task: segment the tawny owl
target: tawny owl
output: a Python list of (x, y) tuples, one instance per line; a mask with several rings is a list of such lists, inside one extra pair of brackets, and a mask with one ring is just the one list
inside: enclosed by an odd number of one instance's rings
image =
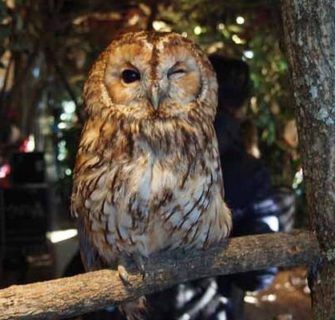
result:
[[(131, 257), (137, 262), (159, 251), (177, 248), (203, 248), (226, 237), (231, 227), (231, 216), (223, 198), (223, 184), (217, 142), (213, 125), (217, 103), (217, 83), (215, 74), (205, 54), (191, 41), (173, 33), (138, 32), (125, 34), (114, 40), (100, 56), (92, 68), (84, 88), (84, 96), (88, 118), (83, 129), (76, 162), (72, 200), (72, 212), (78, 217), (82, 257), (87, 270), (108, 266), (118, 268), (122, 277), (127, 277), (123, 265), (124, 258)], [(125, 304), (124, 308), (128, 319), (141, 319), (136, 312)]]

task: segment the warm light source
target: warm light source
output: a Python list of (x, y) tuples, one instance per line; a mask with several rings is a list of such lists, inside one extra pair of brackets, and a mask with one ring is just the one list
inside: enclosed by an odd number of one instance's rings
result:
[(35, 149), (35, 140), (34, 135), (31, 134), (23, 141), (19, 149), (22, 152), (33, 152)]
[(194, 34), (196, 35), (200, 35), (202, 32), (202, 28), (200, 26), (196, 26), (194, 29)]
[(301, 169), (298, 171), (297, 171), (294, 177), (292, 187), (296, 190), (303, 181), (303, 170)]
[(10, 173), (11, 172), (11, 168), (9, 164), (5, 164), (1, 166), (0, 167), (0, 179), (6, 178)]
[(55, 231), (47, 232), (46, 236), (52, 243), (56, 243), (70, 239), (76, 236), (77, 236), (78, 233), (77, 229), (69, 229), (65, 230), (59, 230)]
[(163, 21), (155, 20), (157, 21), (153, 21), (152, 26), (154, 30), (159, 31), (166, 32), (170, 32), (171, 30), (171, 28)]
[(246, 303), (253, 304), (258, 304), (259, 300), (258, 301), (257, 297), (251, 296), (246, 295), (244, 298), (244, 302)]
[(236, 19), (236, 23), (240, 25), (244, 24), (245, 20), (244, 17), (240, 16), (239, 15)]
[(67, 128), (67, 127), (66, 123), (62, 122), (58, 123), (57, 127), (62, 130)]
[(213, 43), (210, 47), (207, 48), (207, 52), (208, 54), (212, 54), (219, 50), (223, 48), (224, 46), (223, 42), (217, 42)]
[(238, 35), (234, 34), (232, 37), (233, 42), (237, 44), (244, 44), (245, 42), (245, 40), (241, 39)]
[(260, 299), (263, 301), (267, 301), (272, 302), (276, 301), (277, 297), (275, 294), (267, 294), (269, 295), (265, 295)]
[(219, 23), (217, 26), (217, 29), (221, 31), (225, 29), (225, 25), (223, 23)]
[(35, 149), (35, 140), (34, 135), (30, 134), (32, 135), (29, 135), (27, 145), (27, 152), (33, 152)]
[(251, 59), (255, 56), (254, 55), (253, 51), (249, 50), (245, 50), (247, 51), (243, 51), (245, 52), (243, 53), (246, 58)]
[(65, 113), (69, 113), (70, 114), (75, 112), (76, 108), (76, 106), (74, 102), (72, 101), (63, 101), (62, 104), (63, 108)]

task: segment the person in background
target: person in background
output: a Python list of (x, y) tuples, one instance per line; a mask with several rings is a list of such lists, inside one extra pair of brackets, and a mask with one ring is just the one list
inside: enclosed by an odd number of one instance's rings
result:
[[(211, 55), (210, 60), (217, 74), (218, 84), (218, 112), (214, 125), (218, 139), (225, 193), (225, 199), (233, 214), (233, 229), (230, 237), (275, 232), (283, 230), (288, 231), (288, 227), (284, 220), (279, 218), (286, 215), (292, 216), (294, 209), (294, 197), (292, 193), (280, 190), (272, 187), (269, 171), (259, 158), (260, 154), (257, 143), (257, 129), (253, 122), (245, 116), (245, 103), (249, 97), (250, 87), (249, 66), (241, 60), (227, 58), (217, 55)], [(188, 319), (197, 320), (203, 319), (212, 320), (244, 320), (243, 301), (245, 291), (255, 291), (263, 289), (271, 284), (278, 268), (269, 268), (264, 270), (217, 277), (178, 286), (176, 294), (176, 313), (174, 318), (180, 320)]]

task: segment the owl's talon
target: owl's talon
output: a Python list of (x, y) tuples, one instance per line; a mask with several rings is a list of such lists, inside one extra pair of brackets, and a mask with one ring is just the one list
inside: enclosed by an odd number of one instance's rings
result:
[(118, 269), (119, 276), (122, 281), (125, 285), (130, 285), (129, 276), (129, 275), (126, 269), (123, 265), (119, 264), (117, 269)]
[(143, 279), (145, 278), (146, 274), (145, 270), (144, 257), (138, 254), (134, 254), (132, 257), (135, 263), (137, 268), (141, 274)]

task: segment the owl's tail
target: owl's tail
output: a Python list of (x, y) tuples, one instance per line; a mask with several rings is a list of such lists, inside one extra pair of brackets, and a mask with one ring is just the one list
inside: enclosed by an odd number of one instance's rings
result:
[(147, 310), (147, 306), (146, 297), (142, 296), (136, 300), (123, 303), (119, 306), (119, 310), (124, 314), (127, 319), (128, 320), (145, 320), (146, 318)]

